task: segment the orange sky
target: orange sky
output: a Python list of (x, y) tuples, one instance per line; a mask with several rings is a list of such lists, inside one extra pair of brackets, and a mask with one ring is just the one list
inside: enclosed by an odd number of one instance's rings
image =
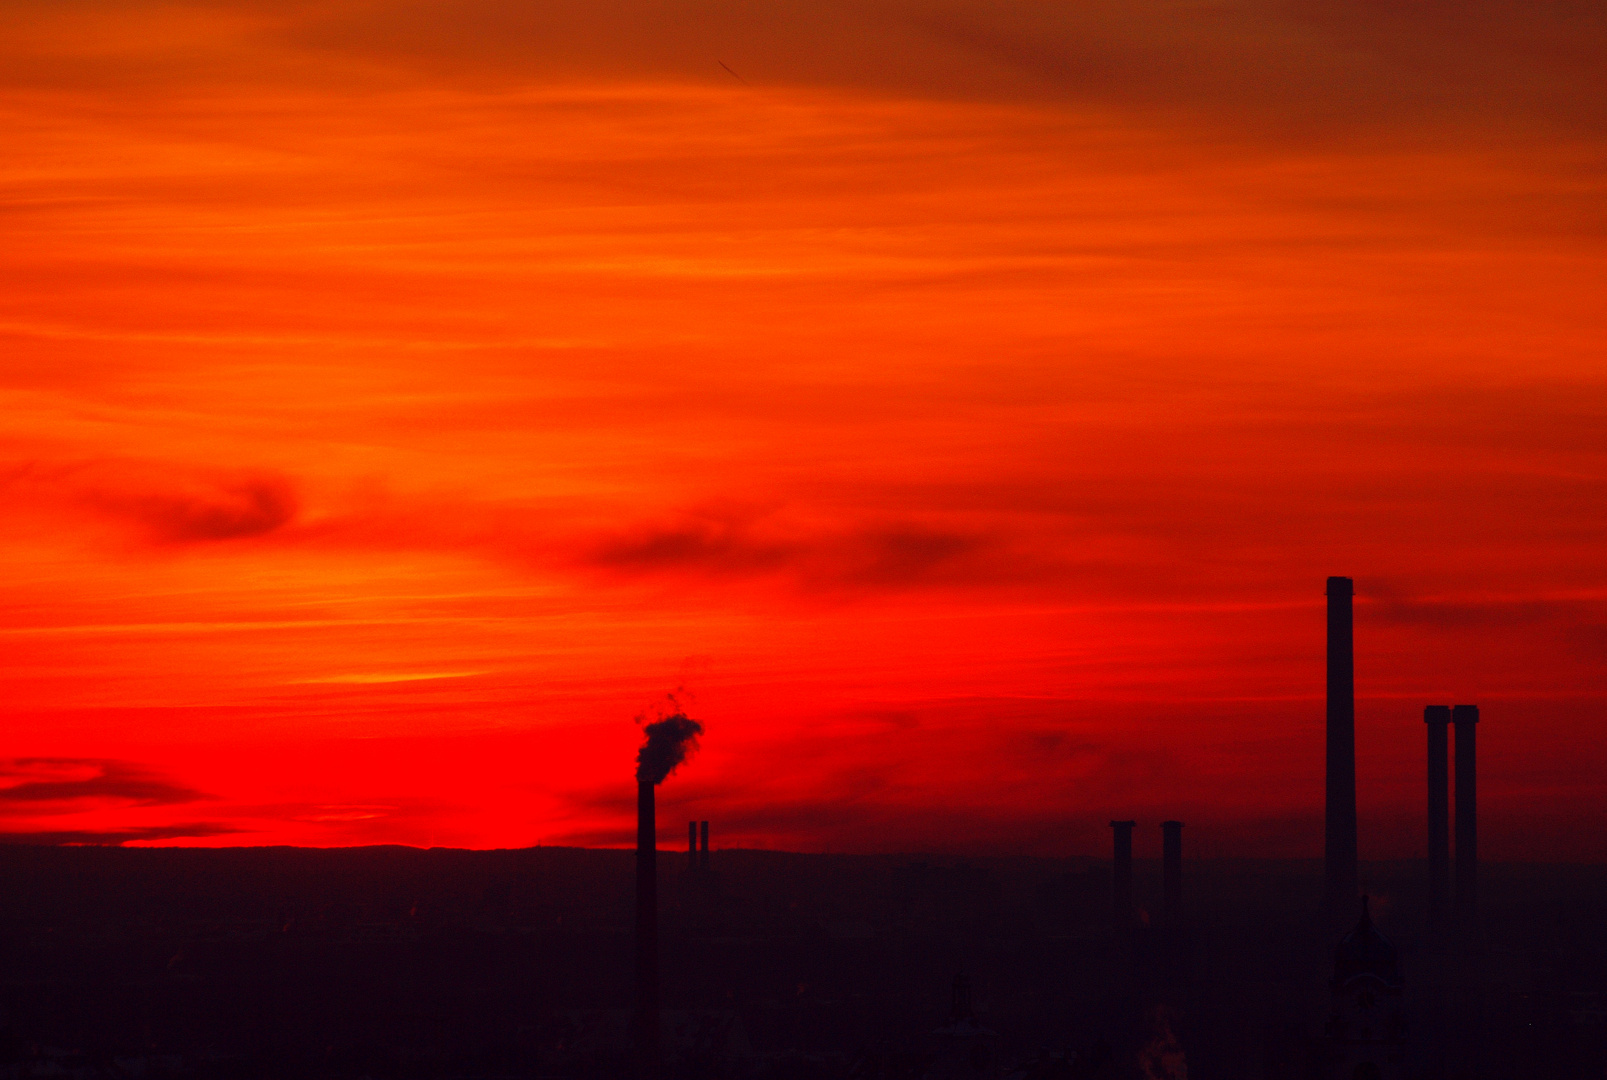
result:
[(1421, 851), (1423, 704), (1479, 703), (1483, 847), (1492, 858), (1602, 859), (1607, 687), (1607, 200), (1606, 24), (1595, 7), (1557, 4), (870, 2), (664, 5), (473, 0), (163, 3), (15, 0), (0, 11), (0, 275), (0, 641), (0, 832), (67, 839), (189, 843), (617, 844), (630, 840), (635, 717), (683, 685), (708, 738), (659, 796), (667, 843), (687, 816), (714, 819), (716, 843), (803, 849), (1103, 852), (1111, 816), (1188, 821), (1191, 853), (1314, 855), (1321, 847), (1323, 578), (1356, 577), (1362, 857)]

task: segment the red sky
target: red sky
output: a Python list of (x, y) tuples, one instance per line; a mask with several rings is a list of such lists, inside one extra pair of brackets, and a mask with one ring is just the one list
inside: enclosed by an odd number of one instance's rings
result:
[(1195, 854), (1316, 855), (1321, 845), (1323, 578), (1357, 579), (1358, 739), (1363, 858), (1421, 851), (1423, 705), (1480, 704), (1482, 844), (1491, 858), (1607, 859), (1607, 514), (1607, 113), (1599, 5), (963, 0), (666, 4), (504, 0), (134, 2), (14, 0), (0, 14), (0, 276), (0, 774), (0, 831), (37, 838), (195, 844), (620, 844), (630, 840), (635, 724), (678, 685), (709, 732), (701, 752), (660, 790), (666, 843), (688, 816), (713, 819), (716, 843), (810, 849), (1103, 852), (1110, 817), (1183, 818)]

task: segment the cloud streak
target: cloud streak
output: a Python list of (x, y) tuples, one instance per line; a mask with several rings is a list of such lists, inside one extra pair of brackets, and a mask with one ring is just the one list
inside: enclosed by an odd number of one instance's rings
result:
[[(72, 758), (19, 758), (0, 763), (0, 808), (10, 807), (11, 812), (39, 813), (41, 804), (113, 801), (139, 806), (170, 806), (200, 801), (209, 797), (194, 788), (175, 782), (144, 766), (126, 761)], [(44, 808), (45, 812), (66, 812), (58, 809)]]
[(286, 526), (296, 517), (297, 499), (289, 478), (267, 471), (211, 469), (188, 463), (104, 458), (90, 461), (38, 459), (17, 464), (0, 474), (0, 489), (14, 505), (58, 511), (86, 510), (101, 519), (124, 523), (147, 541), (162, 545), (206, 544), (265, 536)]
[(63, 845), (118, 846), (129, 843), (147, 843), (192, 840), (237, 835), (241, 830), (234, 825), (218, 822), (194, 822), (170, 825), (103, 829), (73, 829), (20, 831), (0, 830), (0, 843), (9, 844), (55, 846)]
[(821, 87), (881, 95), (1077, 108), (1097, 104), (1136, 110), (1181, 110), (1221, 131), (1246, 130), (1287, 139), (1438, 125), (1493, 135), (1492, 116), (1510, 124), (1541, 118), (1599, 132), (1606, 119), (1598, 57), (1607, 27), (1574, 4), (1497, 0), (1449, 9), (1371, 4), (1336, 10), (1321, 4), (1246, 0), (1204, 8), (1113, 0), (1048, 7), (1029, 2), (879, 0), (871, 3), (721, 2), (673, 12), (645, 2), (627, 2), (604, 10), (573, 0), (532, 7), (509, 0), (409, 0), (380, 7), (351, 0), (315, 5), (268, 4), (251, 0), (145, 10), (110, 3), (71, 8), (30, 0), (8, 5), (12, 51), (3, 70), (20, 86), (95, 85), (147, 91), (154, 81), (237, 85), (270, 63), (315, 85), (449, 84), (480, 89), (555, 82), (732, 84), (715, 59), (723, 56), (760, 89)]
[(139, 763), (110, 759), (55, 757), (24, 757), (0, 761), (0, 843), (52, 845), (121, 845), (126, 843), (192, 841), (234, 835), (242, 831), (240, 824), (226, 820), (151, 820), (167, 817), (173, 809), (216, 800), (211, 796)]
[(622, 577), (702, 577), (720, 581), (782, 576), (809, 590), (865, 590), (988, 585), (1023, 579), (1049, 567), (1033, 567), (1010, 557), (1001, 537), (907, 522), (868, 523), (848, 530), (807, 530), (747, 513), (710, 511), (685, 516), (680, 522), (641, 525), (596, 542), (583, 556), (581, 565)]

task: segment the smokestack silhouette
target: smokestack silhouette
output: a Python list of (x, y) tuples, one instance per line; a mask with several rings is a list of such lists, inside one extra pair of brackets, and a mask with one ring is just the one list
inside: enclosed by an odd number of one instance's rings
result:
[(639, 751), (636, 775), (638, 786), (635, 1039), (640, 1071), (644, 1075), (655, 1074), (660, 1056), (660, 1002), (659, 995), (656, 833), (656, 785), (666, 778), (697, 745), (696, 737), (703, 732), (700, 724), (679, 713), (645, 725), (645, 742)]
[(688, 821), (688, 870), (696, 870), (698, 865), (698, 823), (694, 821)]
[(1425, 706), (1424, 721), (1427, 727), (1427, 803), (1429, 894), (1429, 917), (1431, 922), (1438, 922), (1443, 918), (1446, 908), (1449, 862), (1448, 813), (1449, 809), (1448, 762), (1448, 732), (1452, 714), (1450, 706)]
[(638, 783), (636, 974), (635, 1034), (638, 1057), (644, 1073), (650, 1071), (658, 1062), (660, 1033), (658, 972), (655, 783), (641, 779)]
[(1349, 914), (1357, 889), (1357, 826), (1354, 735), (1353, 581), (1348, 577), (1327, 578), (1327, 676), (1325, 850), (1326, 901), (1330, 912)]
[(1456, 705), (1451, 713), (1455, 727), (1455, 878), (1457, 911), (1461, 919), (1470, 921), (1477, 915), (1477, 833), (1476, 810), (1477, 767), (1476, 758), (1476, 726), (1479, 721), (1479, 708), (1469, 705)]
[(1162, 823), (1163, 835), (1163, 922), (1169, 928), (1178, 928), (1182, 922), (1182, 821), (1167, 821)]
[(1112, 914), (1115, 924), (1119, 927), (1127, 927), (1133, 922), (1134, 912), (1132, 846), (1132, 833), (1136, 821), (1109, 821), (1114, 836)]
[(711, 860), (709, 842), (709, 821), (701, 821), (701, 849), (699, 861), (699, 866), (702, 871), (706, 872), (711, 869)]

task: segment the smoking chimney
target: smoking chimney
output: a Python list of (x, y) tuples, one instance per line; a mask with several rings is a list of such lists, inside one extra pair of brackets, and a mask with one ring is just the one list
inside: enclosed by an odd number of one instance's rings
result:
[(1431, 922), (1438, 922), (1444, 917), (1447, 896), (1449, 857), (1448, 813), (1449, 809), (1448, 765), (1448, 730), (1452, 715), (1450, 706), (1425, 706), (1424, 721), (1427, 726), (1427, 801), (1429, 896), (1429, 917)]
[(1114, 833), (1112, 913), (1114, 923), (1119, 927), (1125, 928), (1133, 923), (1134, 911), (1132, 849), (1132, 833), (1136, 821), (1113, 821), (1108, 822)]
[(1353, 581), (1348, 577), (1327, 578), (1327, 673), (1325, 854), (1326, 899), (1331, 913), (1350, 913), (1357, 888), (1357, 823), (1355, 773), (1354, 726)]
[(636, 986), (635, 1031), (638, 1056), (644, 1071), (651, 1070), (659, 1059), (659, 1021), (657, 881), (656, 868), (656, 806), (654, 781), (638, 780), (638, 797), (636, 944)]
[(669, 775), (696, 745), (703, 726), (680, 713), (644, 725), (645, 742), (639, 751), (637, 768), (638, 800), (636, 926), (636, 972), (635, 1035), (640, 1073), (647, 1076), (656, 1073), (659, 1059), (660, 1022), (659, 1009), (656, 826), (655, 786)]
[(1163, 835), (1163, 922), (1166, 927), (1174, 929), (1182, 925), (1182, 821), (1166, 821), (1162, 823)]
[(709, 821), (701, 821), (701, 847), (699, 863), (700, 869), (706, 873), (711, 870), (711, 860), (709, 842)]
[(1476, 726), (1479, 721), (1479, 708), (1471, 705), (1456, 705), (1451, 713), (1455, 728), (1455, 867), (1456, 905), (1460, 919), (1470, 922), (1476, 917), (1477, 867), (1476, 791), (1477, 781), (1476, 746)]

